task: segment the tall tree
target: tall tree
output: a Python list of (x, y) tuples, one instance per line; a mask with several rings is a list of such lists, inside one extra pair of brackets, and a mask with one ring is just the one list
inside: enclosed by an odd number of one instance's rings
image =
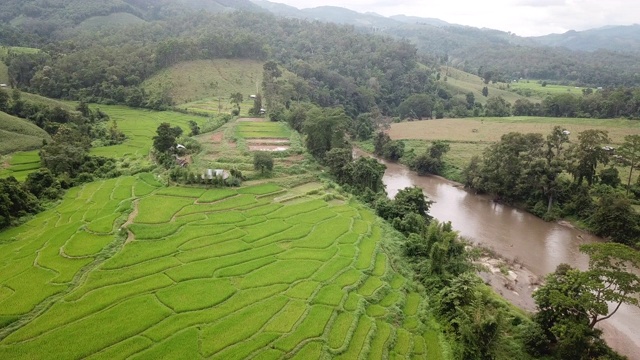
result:
[(608, 164), (609, 160), (609, 153), (602, 147), (606, 144), (610, 142), (607, 131), (593, 129), (589, 129), (578, 134), (578, 144), (573, 147), (572, 152), (572, 161), (570, 168), (576, 182), (580, 185), (585, 178), (589, 185), (593, 184), (595, 177), (598, 164)]
[(628, 179), (626, 194), (628, 195), (632, 176), (634, 170), (640, 162), (640, 135), (627, 135), (624, 142), (617, 151), (619, 155), (623, 157), (629, 163), (630, 167), (630, 171)]

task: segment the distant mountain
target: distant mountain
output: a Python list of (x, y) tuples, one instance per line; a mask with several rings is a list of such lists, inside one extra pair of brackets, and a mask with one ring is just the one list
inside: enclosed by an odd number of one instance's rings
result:
[(344, 8), (332, 6), (322, 6), (313, 8), (301, 9), (286, 5), (263, 0), (252, 0), (253, 3), (267, 10), (276, 15), (285, 17), (336, 23), (346, 25), (369, 28), (382, 28), (397, 27), (403, 25), (402, 22), (373, 13), (361, 13)]
[(97, 16), (106, 16), (118, 13), (127, 13), (146, 20), (153, 20), (185, 10), (202, 10), (214, 12), (232, 11), (236, 10), (265, 11), (248, 0), (49, 0), (45, 1), (39, 0), (1, 0), (0, 5), (0, 21), (14, 25), (21, 25), (26, 24), (32, 26), (39, 25), (33, 23), (53, 21), (57, 23), (65, 22), (72, 25), (80, 23), (85, 20)]
[(402, 15), (396, 15), (389, 18), (406, 24), (415, 25), (429, 25), (441, 27), (446, 26), (460, 26), (458, 25), (449, 23), (445, 21), (435, 18), (425, 18), (412, 16)]
[(548, 46), (559, 47), (564, 47), (571, 50), (586, 51), (606, 50), (615, 51), (631, 51), (640, 52), (640, 25), (637, 24), (628, 26), (611, 26), (583, 31), (569, 31), (563, 34), (554, 34), (531, 38), (540, 44)]

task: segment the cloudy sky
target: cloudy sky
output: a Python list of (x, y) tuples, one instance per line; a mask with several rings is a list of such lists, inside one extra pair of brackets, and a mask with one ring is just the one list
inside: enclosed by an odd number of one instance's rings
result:
[(462, 0), (320, 0), (270, 0), (301, 8), (307, 8), (325, 5), (344, 7), (361, 12), (374, 12), (387, 16), (402, 14), (425, 17), (438, 18), (452, 23), (510, 31), (522, 36), (532, 36), (566, 32), (570, 30), (584, 30), (609, 25), (628, 25), (640, 23), (640, 0)]

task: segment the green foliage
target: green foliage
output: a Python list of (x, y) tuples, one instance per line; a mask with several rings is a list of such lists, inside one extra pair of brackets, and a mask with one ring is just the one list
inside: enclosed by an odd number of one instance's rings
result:
[(306, 136), (306, 147), (311, 154), (318, 159), (322, 160), (327, 152), (334, 148), (338, 148), (345, 147), (345, 137), (347, 126), (350, 121), (342, 108), (323, 109), (317, 108), (313, 108), (307, 112), (307, 117), (303, 126), (303, 132)]
[(434, 99), (430, 95), (422, 94), (418, 94), (414, 95), (411, 95), (398, 106), (397, 111), (398, 116), (402, 119), (414, 119), (419, 120), (423, 118), (431, 118), (434, 103)]
[(254, 152), (254, 158), (253, 162), (255, 170), (259, 170), (263, 174), (271, 172), (273, 170), (274, 162), (271, 153), (262, 151)]
[[(612, 317), (623, 303), (638, 306), (638, 300), (635, 294), (640, 293), (640, 277), (635, 273), (640, 265), (640, 259), (635, 251), (623, 245), (617, 244), (589, 244), (580, 249), (590, 257), (588, 270), (582, 271), (572, 268), (567, 265), (560, 265), (555, 272), (548, 276), (545, 284), (534, 293), (534, 298), (539, 309), (535, 319), (545, 333), (549, 341), (555, 344), (554, 350), (557, 356), (564, 359), (581, 359), (587, 357), (610, 355), (610, 351), (600, 339), (601, 332), (593, 327), (597, 324)], [(612, 310), (608, 307), (610, 303), (614, 304)]]

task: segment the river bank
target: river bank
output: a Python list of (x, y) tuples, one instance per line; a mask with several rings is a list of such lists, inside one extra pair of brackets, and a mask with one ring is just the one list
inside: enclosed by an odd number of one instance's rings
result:
[[(400, 189), (415, 186), (422, 188), (426, 196), (433, 202), (429, 212), (433, 217), (443, 222), (451, 222), (453, 228), (473, 245), (488, 249), (497, 255), (494, 257), (517, 265), (504, 273), (499, 266), (493, 266), (490, 258), (485, 260), (498, 271), (490, 270), (485, 279), (495, 290), (515, 305), (527, 311), (536, 311), (531, 295), (537, 287), (536, 283), (547, 274), (553, 272), (559, 264), (565, 263), (580, 269), (586, 269), (588, 265), (588, 257), (579, 251), (580, 245), (604, 240), (565, 223), (547, 222), (525, 211), (495, 202), (488, 196), (478, 195), (468, 191), (459, 184), (440, 177), (430, 176), (421, 177), (403, 165), (379, 160), (387, 166), (383, 180), (389, 196), (393, 198)], [(640, 359), (640, 308), (623, 307), (605, 325), (605, 338), (612, 348), (632, 359)], [(357, 150), (356, 156), (371, 156), (365, 152)], [(513, 276), (509, 271), (518, 276)]]

